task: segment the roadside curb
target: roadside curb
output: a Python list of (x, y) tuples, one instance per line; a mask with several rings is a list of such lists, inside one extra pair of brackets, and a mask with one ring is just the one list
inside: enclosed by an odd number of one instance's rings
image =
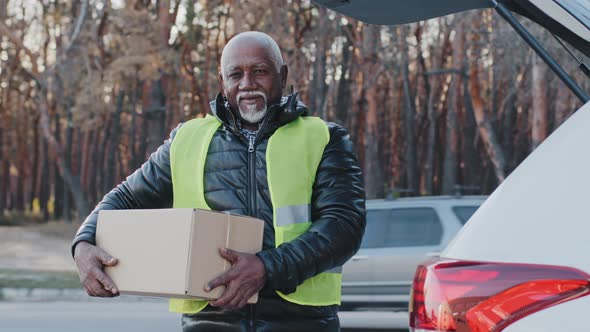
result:
[[(89, 297), (83, 289), (70, 288), (66, 289), (34, 288), (0, 288), (0, 302), (41, 302), (64, 301), (68, 302), (72, 301), (79, 302), (96, 302), (105, 301), (105, 298)], [(117, 301), (126, 302), (136, 302), (140, 301), (151, 302), (164, 302), (168, 299), (161, 298), (130, 295), (121, 295), (115, 298)]]
[(67, 300), (78, 301), (85, 300), (90, 297), (81, 289), (61, 289), (39, 288), (0, 288), (0, 301), (44, 301)]

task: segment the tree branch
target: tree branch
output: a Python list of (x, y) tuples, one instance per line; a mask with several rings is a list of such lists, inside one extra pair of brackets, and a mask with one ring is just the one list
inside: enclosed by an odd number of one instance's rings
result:
[(65, 54), (68, 54), (74, 45), (76, 41), (79, 36), (82, 26), (85, 20), (88, 9), (88, 6), (89, 0), (82, 0), (82, 5), (80, 9), (80, 13), (78, 17), (71, 36), (70, 37), (70, 41), (65, 51)]
[(426, 76), (434, 75), (447, 74), (458, 74), (464, 77), (469, 77), (468, 73), (462, 69), (460, 68), (444, 68), (442, 69), (435, 69), (424, 72), (425, 77)]
[(22, 49), (27, 55), (30, 59), (32, 67), (32, 74), (35, 78), (39, 74), (38, 70), (37, 61), (38, 56), (34, 54), (31, 50), (26, 47), (20, 39), (16, 37), (8, 27), (0, 20), (0, 35), (6, 36), (11, 42), (15, 44), (18, 49)]

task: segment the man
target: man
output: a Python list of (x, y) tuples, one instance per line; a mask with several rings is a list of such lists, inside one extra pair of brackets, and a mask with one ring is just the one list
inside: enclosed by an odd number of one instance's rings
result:
[[(226, 287), (222, 296), (211, 303), (171, 299), (171, 311), (182, 312), (182, 331), (339, 331), (337, 311), (340, 300), (341, 267), (359, 248), (365, 225), (364, 192), (359, 169), (347, 131), (341, 127), (307, 115), (307, 108), (297, 101), (297, 93), (282, 98), (282, 92), (286, 85), (288, 71), (276, 42), (268, 35), (258, 32), (244, 32), (229, 41), (222, 52), (220, 76), (222, 91), (210, 105), (213, 116), (189, 121), (175, 129), (168, 140), (154, 153), (144, 165), (104, 197), (79, 230), (71, 246), (82, 282), (89, 296), (111, 297), (119, 294), (116, 286), (103, 272), (103, 267), (117, 264), (117, 260), (93, 245), (98, 211), (104, 209), (121, 209), (187, 207), (207, 208), (260, 218), (265, 221), (263, 250), (255, 255), (221, 249), (219, 254), (233, 265), (229, 270), (210, 282), (206, 288)], [(259, 302), (254, 305), (246, 304), (248, 298), (259, 291)]]

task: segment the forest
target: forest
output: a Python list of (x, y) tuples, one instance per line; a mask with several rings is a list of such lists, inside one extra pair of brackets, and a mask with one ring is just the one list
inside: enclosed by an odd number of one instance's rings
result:
[[(219, 90), (219, 60), (224, 44), (238, 32), (253, 30), (265, 32), (277, 40), (289, 69), (289, 90), (297, 91), (314, 116), (343, 125), (349, 129), (363, 172), (367, 198), (427, 195), (490, 194), (532, 150), (581, 105), (579, 101), (504, 21), (493, 10), (471, 11), (401, 26), (373, 26), (339, 15), (305, 0), (73, 0), (0, 0), (0, 221), (27, 218), (42, 222), (50, 220), (82, 221), (99, 199), (139, 167), (179, 123), (209, 113), (209, 102)], [(518, 17), (587, 92), (589, 85), (574, 60), (553, 36), (525, 18)]]

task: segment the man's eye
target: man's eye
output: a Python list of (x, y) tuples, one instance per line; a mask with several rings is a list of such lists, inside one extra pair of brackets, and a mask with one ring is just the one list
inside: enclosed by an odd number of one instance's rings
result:
[(255, 73), (258, 74), (265, 74), (266, 72), (266, 70), (258, 69), (260, 70), (256, 70)]
[(234, 72), (236, 73), (230, 73), (229, 77), (232, 78), (238, 78), (240, 77), (240, 73), (238, 72)]

